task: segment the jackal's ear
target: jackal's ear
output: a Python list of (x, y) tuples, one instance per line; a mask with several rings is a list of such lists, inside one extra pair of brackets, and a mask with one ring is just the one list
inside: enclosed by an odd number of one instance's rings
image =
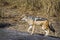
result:
[(27, 13), (24, 15), (28, 17), (29, 15), (29, 13)]
[(27, 15), (24, 14), (20, 17), (25, 17)]

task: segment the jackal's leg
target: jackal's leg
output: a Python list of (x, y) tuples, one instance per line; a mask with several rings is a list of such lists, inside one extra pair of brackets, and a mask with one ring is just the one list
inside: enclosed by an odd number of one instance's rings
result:
[(32, 25), (30, 26), (29, 27), (27, 31), (29, 32), (32, 27)]
[(46, 33), (45, 36), (49, 35), (50, 30), (49, 29), (49, 28), (44, 25), (43, 24), (42, 28), (45, 32)]
[(32, 29), (31, 36), (34, 32), (35, 26), (34, 24)]
[(49, 30), (45, 30), (46, 33), (45, 36), (49, 35)]

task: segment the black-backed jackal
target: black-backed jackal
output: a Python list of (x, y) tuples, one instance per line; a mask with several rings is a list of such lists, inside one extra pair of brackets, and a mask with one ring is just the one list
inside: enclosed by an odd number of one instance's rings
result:
[(21, 20), (23, 20), (29, 24), (28, 33), (32, 27), (32, 30), (31, 35), (34, 33), (35, 25), (41, 25), (41, 28), (46, 32), (45, 36), (49, 35), (50, 30), (51, 31), (55, 32), (55, 30), (51, 30), (50, 25), (49, 27), (49, 22), (46, 18), (34, 17), (25, 15)]

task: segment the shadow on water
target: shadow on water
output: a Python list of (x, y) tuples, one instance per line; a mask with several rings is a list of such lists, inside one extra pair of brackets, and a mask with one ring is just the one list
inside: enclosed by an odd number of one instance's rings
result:
[(14, 26), (12, 24), (8, 23), (0, 23), (0, 28), (5, 28), (10, 26)]
[[(52, 36), (49, 35), (45, 37), (57, 38), (60, 39), (60, 37)], [(36, 35), (44, 36), (44, 34), (38, 34)]]
[(56, 38), (60, 39), (60, 37), (50, 36), (48, 37)]

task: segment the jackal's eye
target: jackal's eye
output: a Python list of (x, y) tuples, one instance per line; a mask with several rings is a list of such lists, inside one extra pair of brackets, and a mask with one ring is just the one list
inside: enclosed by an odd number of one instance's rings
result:
[(22, 20), (25, 20), (26, 18), (27, 17), (23, 17)]
[(25, 18), (22, 18), (23, 21)]

